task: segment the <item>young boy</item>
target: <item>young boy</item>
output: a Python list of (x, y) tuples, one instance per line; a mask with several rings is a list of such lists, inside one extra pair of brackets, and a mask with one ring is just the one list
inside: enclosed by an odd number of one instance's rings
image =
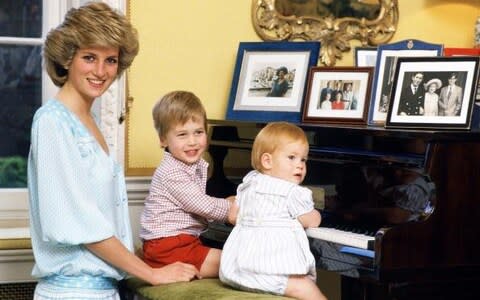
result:
[(207, 147), (207, 122), (205, 110), (197, 96), (190, 92), (184, 91), (173, 91), (162, 97), (155, 105), (152, 112), (155, 128), (159, 137), (161, 147), (165, 149), (163, 160), (154, 173), (150, 189), (141, 218), (141, 227), (140, 236), (143, 241), (143, 259), (149, 265), (157, 267), (166, 265), (178, 261), (192, 264), (200, 271), (201, 278), (218, 277), (221, 250), (207, 247), (200, 242), (199, 235), (207, 228), (207, 220), (226, 221), (234, 195), (226, 199), (206, 196), (207, 163), (202, 157)]

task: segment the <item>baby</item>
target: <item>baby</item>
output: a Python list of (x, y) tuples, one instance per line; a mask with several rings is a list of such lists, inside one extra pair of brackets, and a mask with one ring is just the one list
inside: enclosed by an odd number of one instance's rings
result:
[(220, 279), (225, 283), (239, 289), (256, 292), (264, 292), (302, 299), (326, 299), (315, 283), (316, 276), (315, 259), (310, 251), (309, 244), (304, 228), (319, 226), (321, 219), (319, 212), (315, 210), (311, 191), (298, 185), (304, 180), (306, 173), (306, 164), (309, 148), (308, 142), (302, 128), (286, 122), (273, 122), (264, 127), (256, 137), (253, 145), (251, 161), (254, 170), (246, 175), (237, 191), (237, 198), (232, 211), (238, 210), (236, 218), (230, 217), (236, 223), (223, 248), (220, 269)]

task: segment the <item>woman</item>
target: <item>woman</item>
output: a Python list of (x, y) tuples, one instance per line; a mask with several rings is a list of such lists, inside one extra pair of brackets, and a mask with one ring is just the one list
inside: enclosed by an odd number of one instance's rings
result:
[(271, 89), (269, 93), (266, 95), (269, 97), (282, 97), (285, 95), (289, 88), (289, 84), (287, 79), (286, 76), (288, 72), (287, 68), (282, 66), (276, 71), (277, 78), (273, 80)]
[(44, 58), (47, 71), (55, 85), (60, 88), (55, 98), (48, 101), (35, 113), (31, 135), (31, 144), (28, 166), (28, 181), (30, 208), (30, 225), (35, 262), (32, 275), (39, 279), (35, 292), (35, 299), (120, 299), (116, 285), (128, 273), (153, 284), (192, 280), (199, 272), (191, 265), (177, 263), (158, 269), (153, 269), (132, 253), (132, 240), (125, 183), (121, 167), (112, 157), (91, 111), (94, 100), (102, 95), (132, 62), (138, 51), (138, 38), (135, 30), (124, 16), (113, 11), (107, 4), (97, 2), (86, 5), (68, 12), (63, 23), (48, 33), (44, 46)]
[(334, 99), (332, 103), (331, 104), (332, 109), (344, 110), (345, 109), (345, 105), (343, 101), (343, 93), (340, 91), (338, 91), (334, 93)]
[(438, 112), (439, 106), (438, 107), (439, 96), (436, 92), (440, 87), (441, 89), (442, 84), (441, 80), (437, 78), (434, 78), (430, 80), (425, 84), (425, 91), (426, 89), (424, 100), (424, 115), (427, 116), (438, 116)]

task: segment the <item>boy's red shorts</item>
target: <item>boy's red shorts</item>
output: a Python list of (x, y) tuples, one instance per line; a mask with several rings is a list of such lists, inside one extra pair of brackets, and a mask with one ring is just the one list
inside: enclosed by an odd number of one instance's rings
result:
[(180, 235), (169, 237), (150, 240), (145, 240), (143, 243), (143, 260), (152, 267), (161, 267), (178, 261), (194, 265), (199, 271), (203, 263), (210, 249), (210, 248), (203, 245), (198, 237), (186, 234), (180, 234)]

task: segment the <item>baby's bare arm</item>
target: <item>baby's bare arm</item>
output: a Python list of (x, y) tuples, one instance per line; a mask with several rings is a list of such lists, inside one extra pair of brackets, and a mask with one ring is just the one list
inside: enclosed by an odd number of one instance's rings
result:
[(298, 217), (299, 222), (303, 225), (304, 228), (313, 227), (317, 227), (320, 225), (321, 221), (321, 216), (319, 212), (315, 209), (313, 209), (313, 210)]

